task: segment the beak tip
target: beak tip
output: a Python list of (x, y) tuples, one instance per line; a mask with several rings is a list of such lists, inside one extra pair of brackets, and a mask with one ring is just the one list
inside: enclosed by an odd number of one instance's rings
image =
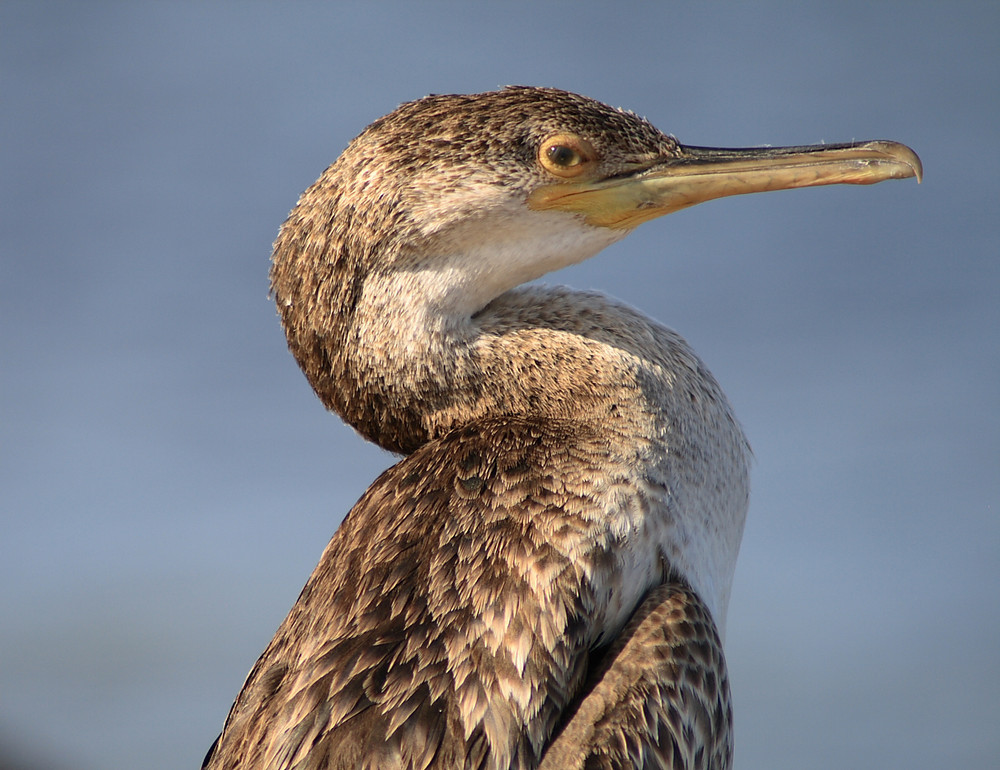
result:
[(922, 163), (918, 155), (908, 146), (898, 142), (890, 141), (880, 141), (873, 144), (878, 146), (878, 150), (888, 156), (893, 162), (905, 167), (905, 171), (900, 178), (914, 177), (918, 184), (922, 182), (923, 176), (923, 170)]

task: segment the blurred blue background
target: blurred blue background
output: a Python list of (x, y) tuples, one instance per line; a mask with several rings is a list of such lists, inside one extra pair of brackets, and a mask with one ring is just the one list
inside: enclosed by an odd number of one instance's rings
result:
[(651, 223), (600, 257), (549, 279), (617, 295), (684, 333), (724, 384), (757, 452), (752, 506), (732, 600), (727, 642), (736, 712), (736, 760), (739, 768), (996, 768), (1000, 760), (1000, 244), (997, 207), (1000, 172), (1000, 4), (984, 3), (368, 3), (57, 3), (4, 1), (0, 12), (0, 746), (25, 766), (87, 770), (197, 768), (253, 662), (290, 606), (344, 513), (393, 457), (364, 443), (319, 405), (288, 353), (266, 287), (270, 243), (298, 195), (367, 123), (405, 101), (432, 92), (478, 92), (511, 83), (557, 86), (635, 110), (688, 144), (728, 146), (890, 138), (911, 144), (924, 160), (927, 179), (724, 199)]

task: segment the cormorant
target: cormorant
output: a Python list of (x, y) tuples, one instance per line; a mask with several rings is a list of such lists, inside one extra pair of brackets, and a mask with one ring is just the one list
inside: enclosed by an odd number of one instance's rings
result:
[(378, 478), (342, 522), (297, 601), (248, 677), (204, 766), (213, 770), (455, 769), (726, 768), (732, 763), (731, 708), (721, 637), (748, 501), (748, 444), (718, 383), (680, 335), (603, 294), (521, 284), (594, 255), (647, 220), (717, 197), (786, 188), (921, 176), (920, 160), (908, 147), (884, 141), (788, 148), (714, 149), (686, 146), (635, 115), (559, 89), (513, 87), (485, 94), (431, 96), (405, 104), (369, 126), (299, 199), (274, 244), (271, 284), (291, 350), (322, 402), (368, 439), (405, 457)]

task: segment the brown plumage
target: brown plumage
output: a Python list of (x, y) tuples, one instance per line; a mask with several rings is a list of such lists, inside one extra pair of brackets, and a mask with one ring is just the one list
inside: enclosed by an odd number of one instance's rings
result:
[(573, 94), (549, 89), (514, 88), (488, 94), (431, 97), (407, 104), (368, 127), (301, 198), (275, 243), (271, 282), (292, 351), (320, 398), (368, 439), (405, 456), (374, 483), (341, 524), (293, 608), (250, 674), (204, 767), (314, 770), (342, 768), (727, 768), (731, 760), (731, 707), (720, 636), (747, 505), (748, 446), (717, 383), (681, 337), (637, 312), (598, 294), (517, 285), (592, 255), (647, 219), (724, 194), (839, 182), (866, 183), (920, 173), (915, 154), (892, 143), (739, 151), (684, 147), (636, 116)]

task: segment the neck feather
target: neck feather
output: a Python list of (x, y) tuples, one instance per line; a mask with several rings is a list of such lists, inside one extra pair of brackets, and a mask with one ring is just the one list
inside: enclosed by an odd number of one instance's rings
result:
[(353, 281), (327, 283), (315, 296), (285, 297), (278, 279), (274, 283), (291, 348), (322, 400), (365, 436), (391, 451), (407, 453), (464, 425), (505, 416), (531, 420), (561, 420), (606, 437), (608, 462), (622, 470), (620, 492), (612, 492), (594, 512), (631, 547), (647, 549), (630, 557), (637, 570), (636, 580), (658, 580), (650, 575), (661, 557), (703, 597), (722, 628), (746, 509), (749, 449), (717, 382), (679, 336), (632, 309), (598, 294), (535, 286), (507, 290), (475, 314), (451, 306), (435, 293), (399, 281), (416, 281), (417, 271), (405, 276), (369, 276), (360, 292), (352, 292)]

